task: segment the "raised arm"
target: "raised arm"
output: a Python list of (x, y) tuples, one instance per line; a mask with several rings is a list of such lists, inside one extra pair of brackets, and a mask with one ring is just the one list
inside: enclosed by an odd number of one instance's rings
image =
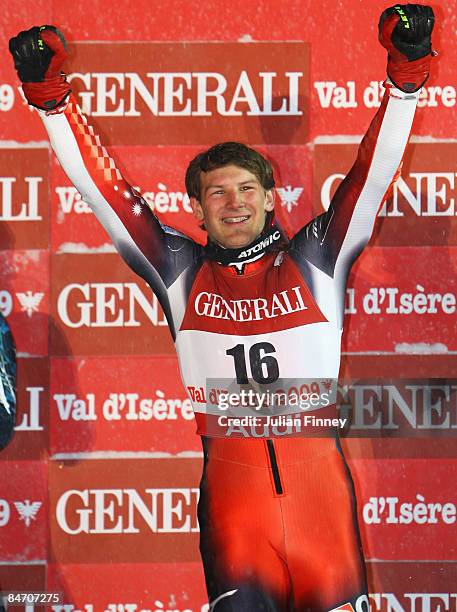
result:
[(347, 273), (350, 267), (371, 237), (377, 214), (401, 162), (410, 133), (419, 93), (406, 94), (388, 84), (379, 110), (372, 121), (360, 145), (355, 163), (338, 188), (327, 211), (317, 217), (300, 231), (292, 241), (292, 246), (311, 262), (332, 277), (341, 272)]
[(21, 33), (10, 41), (10, 47), (25, 95), (30, 104), (38, 108), (54, 151), (68, 177), (94, 212), (110, 236), (118, 251), (130, 267), (148, 282), (157, 295), (167, 313), (167, 289), (176, 279), (199, 255), (201, 247), (185, 236), (174, 230), (160, 224), (145, 201), (124, 179), (96, 133), (80, 110), (73, 96), (61, 68), (66, 56), (66, 43), (61, 33), (52, 26), (41, 26)]
[(388, 58), (386, 90), (382, 103), (360, 145), (357, 158), (352, 168), (335, 193), (328, 210), (306, 226), (292, 239), (291, 250), (298, 262), (305, 259), (336, 280), (342, 289), (352, 264), (371, 237), (377, 214), (400, 165), (410, 133), (420, 90), (428, 76), (430, 60), (432, 55), (430, 39), (434, 21), (433, 12), (430, 7), (415, 5), (395, 6), (383, 12), (379, 24), (379, 40), (388, 51)]

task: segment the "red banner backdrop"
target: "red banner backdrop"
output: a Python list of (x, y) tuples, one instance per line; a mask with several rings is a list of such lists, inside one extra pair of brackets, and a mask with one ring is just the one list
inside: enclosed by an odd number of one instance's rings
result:
[[(54, 605), (53, 612), (137, 611), (208, 612), (202, 567), (199, 561), (197, 507), (202, 456), (189, 400), (181, 383), (173, 344), (155, 296), (116, 254), (110, 240), (54, 158), (38, 115), (24, 103), (12, 63), (5, 57), (0, 78), (0, 311), (8, 318), (18, 346), (18, 414), (15, 438), (0, 456), (0, 590), (43, 590), (64, 592), (65, 609)], [(199, 7), (174, 0), (167, 3), (109, 1), (69, 3), (37, 0), (1, 12), (2, 41), (35, 24), (56, 23), (70, 42), (69, 77), (77, 98), (129, 182), (139, 190), (161, 221), (203, 242), (205, 237), (192, 216), (183, 181), (188, 161), (207, 144), (232, 139), (256, 145), (274, 165), (277, 186), (276, 207), (281, 223), (291, 235), (324, 209), (353, 162), (361, 138), (381, 99), (386, 57), (376, 37), (378, 16), (388, 3), (377, 0), (263, 2), (213, 0)], [(432, 612), (457, 609), (457, 551), (455, 546), (457, 443), (455, 356), (457, 344), (456, 106), (457, 45), (453, 33), (457, 3), (433, 2), (438, 24), (433, 46), (440, 52), (421, 98), (401, 176), (379, 216), (372, 241), (353, 268), (348, 283), (339, 404), (352, 423), (342, 443), (355, 479), (360, 527), (369, 574), (372, 611)]]

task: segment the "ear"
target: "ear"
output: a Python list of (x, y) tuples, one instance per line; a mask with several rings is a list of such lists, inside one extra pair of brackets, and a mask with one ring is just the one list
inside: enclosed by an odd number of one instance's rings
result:
[(269, 212), (273, 210), (274, 209), (275, 201), (275, 189), (271, 189), (267, 191), (266, 192), (265, 207), (265, 211)]
[(191, 207), (193, 212), (194, 217), (199, 221), (203, 221), (204, 217), (202, 208), (200, 202), (197, 198), (193, 197), (191, 197), (189, 201)]

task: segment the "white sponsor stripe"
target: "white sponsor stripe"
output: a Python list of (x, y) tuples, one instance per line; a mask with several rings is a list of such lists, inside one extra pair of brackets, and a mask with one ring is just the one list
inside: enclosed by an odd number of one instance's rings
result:
[(403, 342), (395, 345), (394, 349), (396, 354), (448, 354), (449, 352), (446, 345), (442, 343), (434, 343), (432, 344), (424, 342), (416, 343), (407, 343)]
[(359, 144), (364, 136), (358, 135), (322, 135), (314, 138), (313, 143), (319, 145), (323, 144), (327, 145), (338, 144)]
[(50, 150), (50, 143), (47, 141), (31, 141), (24, 143), (19, 142), (10, 140), (0, 140), (0, 149), (4, 148), (25, 149), (45, 149)]
[(409, 142), (418, 143), (457, 143), (457, 138), (436, 138), (432, 136), (428, 136), (412, 135)]
[(109, 243), (105, 243), (97, 247), (90, 247), (82, 243), (74, 243), (68, 242), (60, 245), (59, 250), (58, 248), (57, 253), (78, 253), (89, 254), (112, 253), (117, 253), (116, 249), (113, 244)]
[(50, 456), (52, 460), (89, 460), (112, 459), (163, 459), (186, 458), (203, 458), (203, 452), (197, 451), (182, 451), (174, 454), (163, 452), (128, 451), (94, 451), (92, 452), (62, 453), (56, 453)]
[(48, 564), (48, 560), (44, 559), (44, 560), (21, 561), (0, 561), (0, 566), (41, 566), (41, 565), (45, 566)]
[[(313, 140), (313, 144), (318, 145), (351, 144), (360, 144), (363, 137), (362, 135), (326, 135), (324, 136), (318, 136)], [(431, 136), (412, 135), (410, 139), (410, 143), (457, 143), (457, 138), (438, 138)]]

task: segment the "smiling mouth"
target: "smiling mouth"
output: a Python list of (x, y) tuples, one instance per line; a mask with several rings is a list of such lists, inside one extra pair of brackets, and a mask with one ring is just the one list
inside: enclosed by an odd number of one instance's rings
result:
[(248, 221), (250, 217), (248, 216), (238, 216), (236, 217), (230, 217), (224, 218), (223, 217), (222, 222), (228, 224), (239, 224)]

